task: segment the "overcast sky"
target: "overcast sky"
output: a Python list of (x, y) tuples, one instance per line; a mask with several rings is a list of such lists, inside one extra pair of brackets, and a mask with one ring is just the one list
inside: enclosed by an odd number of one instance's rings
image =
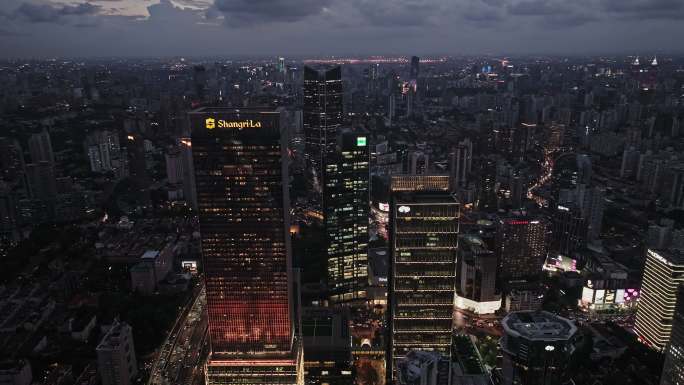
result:
[(684, 0), (88, 0), (0, 0), (0, 57), (20, 57), (24, 58), (114, 56), (272, 55), (415, 54), (470, 54), (563, 53), (572, 54), (595, 53), (651, 53), (684, 51)]

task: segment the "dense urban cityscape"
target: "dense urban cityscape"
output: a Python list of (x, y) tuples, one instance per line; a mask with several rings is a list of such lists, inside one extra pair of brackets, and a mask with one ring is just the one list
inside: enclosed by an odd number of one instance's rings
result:
[(2, 59), (0, 66), (0, 385), (175, 385), (251, 384), (346, 385), (684, 385), (684, 57), (655, 51), (620, 55), (389, 55)]

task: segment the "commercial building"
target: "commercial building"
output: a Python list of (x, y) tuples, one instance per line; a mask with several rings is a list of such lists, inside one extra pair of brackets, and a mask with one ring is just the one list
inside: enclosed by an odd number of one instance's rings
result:
[(672, 325), (672, 331), (670, 340), (665, 349), (665, 360), (660, 385), (679, 385), (684, 384), (684, 286), (680, 285), (678, 288), (677, 300)]
[(450, 369), (451, 365), (450, 360), (439, 352), (429, 351), (411, 351), (397, 363), (397, 384), (402, 385), (450, 385)]
[(280, 111), (260, 110), (239, 110), (224, 108), (203, 108), (189, 113), (201, 235), (201, 248), (205, 276), (210, 346), (210, 356), (205, 367), (206, 384), (261, 384), (265, 379), (282, 384), (300, 384), (303, 380), (303, 367), (301, 343), (295, 332), (296, 312), (292, 279), (287, 154), (287, 137), (281, 134), (283, 117)]
[(497, 261), (496, 255), (488, 249), (483, 240), (476, 236), (470, 235), (461, 235), (459, 239), (459, 251), (458, 294), (456, 298), (456, 305), (459, 309), (471, 311), (477, 314), (492, 314), (501, 307), (501, 296), (496, 293), (496, 283)]
[(391, 184), (390, 188), (392, 193), (423, 191), (449, 191), (449, 175), (398, 175), (391, 177)]
[(501, 283), (508, 281), (534, 278), (540, 275), (547, 253), (546, 244), (548, 224), (545, 219), (527, 214), (526, 212), (515, 211), (500, 219), (497, 225), (496, 247), (495, 252), (497, 256), (499, 265), (498, 278)]
[(98, 368), (102, 381), (102, 385), (126, 385), (131, 384), (137, 375), (137, 364), (132, 333), (132, 329), (128, 324), (115, 321), (112, 325), (99, 344), (96, 349), (98, 360)]
[(328, 307), (303, 307), (302, 312), (302, 334), (304, 348), (306, 352), (304, 364), (306, 383), (312, 385), (350, 385), (354, 383), (351, 347), (351, 337), (349, 327), (350, 320), (349, 309), (345, 307), (332, 308)]
[(551, 220), (551, 228), (550, 251), (556, 252), (567, 256), (571, 255), (574, 251), (584, 248), (587, 242), (587, 235), (588, 227), (586, 218), (582, 216), (581, 212), (575, 205), (557, 205), (553, 213)]
[(516, 281), (518, 282), (510, 282), (503, 285), (502, 290), (504, 294), (503, 302), (502, 306), (507, 313), (518, 311), (531, 311), (541, 309), (544, 291), (540, 283), (538, 282)]
[(502, 385), (557, 385), (564, 384), (568, 379), (567, 366), (576, 348), (577, 328), (570, 320), (544, 311), (523, 311), (510, 313), (502, 321), (504, 332), (501, 342), (501, 348), (503, 353), (502, 380)]
[(326, 160), (329, 153), (334, 152), (338, 131), (342, 123), (343, 105), (342, 71), (340, 66), (321, 71), (305, 66), (304, 71), (304, 83), (303, 124), (305, 140), (305, 156), (309, 170), (311, 186), (320, 193), (324, 185)]
[(460, 205), (450, 193), (421, 191), (398, 194), (393, 197), (391, 208), (391, 262), (389, 284), (389, 318), (390, 338), (387, 371), (390, 380), (396, 377), (396, 363), (413, 350), (428, 350), (438, 352), (450, 357), (451, 352), (457, 257)]
[(583, 287), (582, 296), (578, 304), (585, 309), (596, 311), (602, 311), (631, 306), (635, 305), (639, 295), (639, 290), (637, 285), (630, 285), (627, 268), (604, 255), (594, 255), (587, 261), (582, 273), (586, 280)]
[(324, 190), (324, 216), (328, 242), (327, 246), (328, 266), (328, 282), (330, 289), (330, 301), (336, 303), (365, 299), (367, 295), (368, 282), (368, 231), (370, 206), (369, 169), (370, 156), (368, 138), (366, 134), (348, 130), (340, 133), (335, 152), (330, 155), (326, 170), (327, 177)]
[(636, 317), (635, 330), (640, 340), (647, 345), (657, 350), (663, 350), (670, 340), (677, 296), (678, 286), (684, 282), (684, 252), (677, 250), (659, 250), (647, 249), (646, 262), (643, 275), (639, 304)]

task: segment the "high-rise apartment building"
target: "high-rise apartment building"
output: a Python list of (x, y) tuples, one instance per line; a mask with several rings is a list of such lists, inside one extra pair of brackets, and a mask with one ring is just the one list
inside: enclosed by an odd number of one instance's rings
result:
[(663, 350), (669, 342), (672, 331), (672, 325), (676, 306), (678, 286), (684, 282), (684, 252), (677, 250), (660, 250), (648, 249), (642, 282), (639, 304), (636, 317), (635, 330), (640, 340), (645, 344), (657, 350)]
[(328, 258), (328, 281), (331, 292), (330, 296), (331, 302), (344, 302), (366, 298), (366, 289), (368, 285), (368, 248), (369, 202), (370, 154), (367, 134), (348, 130), (340, 133), (335, 152), (330, 155), (326, 170), (327, 177), (324, 192), (325, 196), (324, 203), (325, 223), (328, 240), (327, 250)]
[(472, 142), (466, 139), (453, 149), (453, 150), (449, 155), (449, 174), (451, 178), (451, 187), (452, 191), (457, 191), (461, 188), (466, 187), (468, 182), (468, 177), (472, 170)]
[(22, 147), (17, 140), (5, 137), (0, 137), (0, 175), (3, 181), (16, 183), (20, 182), (25, 171), (25, 164)]
[(424, 175), (428, 174), (430, 170), (429, 155), (424, 153), (421, 151), (416, 151), (410, 153), (408, 160), (408, 173), (412, 175)]
[(289, 227), (289, 212), (287, 139), (283, 134), (283, 117), (280, 111), (256, 110), (239, 110), (224, 108), (203, 108), (189, 113), (192, 136), (192, 153), (194, 164), (206, 289), (209, 328), (210, 356), (205, 368), (206, 384), (302, 384), (303, 365), (301, 343), (294, 330), (296, 311), (294, 304)]
[(50, 164), (54, 165), (55, 161), (53, 150), (49, 133), (45, 128), (39, 133), (32, 134), (28, 142), (31, 159), (31, 163), (37, 163), (43, 161), (49, 162)]
[(684, 286), (680, 285), (678, 288), (677, 300), (672, 325), (672, 331), (670, 340), (665, 349), (665, 360), (660, 385), (680, 385), (684, 384)]
[(55, 173), (53, 164), (47, 161), (41, 161), (39, 162), (26, 165), (26, 170), (28, 185), (31, 197), (38, 200), (48, 201), (56, 199), (57, 195), (57, 189)]
[(132, 329), (128, 324), (115, 321), (96, 348), (98, 360), (98, 371), (102, 380), (102, 385), (127, 385), (132, 383), (137, 374), (137, 363), (135, 353), (132, 333)]
[(388, 293), (389, 299), (389, 338), (387, 372), (390, 381), (396, 377), (396, 363), (412, 350), (427, 350), (439, 352), (450, 358), (452, 340), (454, 299), (455, 293), (460, 205), (448, 192), (417, 191), (416, 192), (398, 193), (393, 197), (390, 211), (391, 233), (390, 237), (391, 253), (391, 262)]
[(589, 187), (581, 183), (577, 188), (578, 202), (583, 216), (586, 220), (587, 224), (587, 237), (588, 241), (598, 240), (602, 227), (603, 218), (605, 206), (605, 190), (598, 187)]
[(121, 166), (120, 161), (121, 153), (119, 137), (117, 133), (112, 131), (105, 130), (91, 133), (86, 139), (84, 144), (90, 165), (91, 171), (95, 172), (114, 171), (118, 170)]
[(340, 66), (323, 71), (319, 71), (310, 67), (304, 67), (304, 87), (303, 124), (305, 139), (305, 155), (311, 178), (311, 185), (317, 191), (321, 192), (324, 185), (326, 161), (329, 153), (334, 152), (336, 143), (337, 133), (342, 123), (343, 111), (343, 91), (341, 71)]
[(502, 218), (498, 221), (495, 251), (497, 255), (499, 268), (498, 278), (501, 283), (538, 277), (541, 272), (547, 254), (546, 241), (548, 225), (544, 219), (529, 215), (525, 212), (514, 211), (509, 215)]

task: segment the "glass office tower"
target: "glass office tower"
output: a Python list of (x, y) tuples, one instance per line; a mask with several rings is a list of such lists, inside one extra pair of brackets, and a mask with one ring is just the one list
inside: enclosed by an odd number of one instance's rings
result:
[(194, 163), (207, 301), (211, 354), (205, 369), (207, 384), (260, 384), (266, 379), (284, 384), (302, 383), (301, 350), (299, 340), (294, 332), (293, 286), (291, 280), (291, 250), (289, 234), (289, 206), (286, 138), (282, 134), (281, 113), (277, 111), (204, 108), (189, 113), (192, 135), (192, 152)]
[(342, 123), (343, 109), (343, 99), (342, 74), (341, 67), (338, 66), (327, 70), (319, 71), (310, 67), (304, 67), (304, 83), (303, 124), (305, 139), (305, 155), (309, 169), (310, 183), (313, 188), (321, 194), (324, 185), (326, 161), (328, 155), (335, 150), (336, 140), (339, 128)]
[[(394, 196), (391, 209), (391, 221), (392, 227), (390, 243), (392, 252), (391, 266), (390, 270), (389, 301), (390, 344), (388, 354), (388, 375), (390, 382), (395, 378), (396, 363), (412, 350), (422, 350), (437, 351), (450, 358), (451, 352), (457, 259), (460, 206), (453, 196), (446, 192), (419, 191), (412, 193), (400, 193)], [(448, 190), (448, 182), (444, 185)]]
[(330, 157), (326, 170), (328, 176), (326, 180), (324, 206), (326, 231), (328, 236), (328, 282), (331, 290), (330, 297), (331, 301), (336, 303), (363, 300), (367, 297), (366, 292), (368, 285), (369, 200), (370, 156), (368, 138), (367, 134), (346, 129), (338, 137), (336, 150)]

